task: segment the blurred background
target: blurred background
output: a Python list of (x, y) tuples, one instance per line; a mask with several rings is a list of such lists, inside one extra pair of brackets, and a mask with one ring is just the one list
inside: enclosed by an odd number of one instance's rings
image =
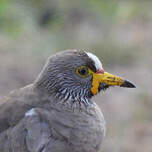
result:
[(36, 77), (42, 68), (47, 58), (51, 55), (58, 51), (75, 48), (78, 49), (85, 49), (99, 56), (103, 64), (104, 69), (109, 72), (126, 78), (135, 84), (137, 89), (112, 88), (105, 92), (98, 95), (94, 99), (101, 108), (104, 114), (107, 124), (107, 131), (105, 140), (104, 140), (101, 152), (152, 152), (152, 88), (151, 90), (152, 82), (152, 1), (148, 0), (77, 0), (73, 1), (67, 0), (0, 0), (0, 97), (7, 95), (10, 91), (24, 86), (32, 82)]

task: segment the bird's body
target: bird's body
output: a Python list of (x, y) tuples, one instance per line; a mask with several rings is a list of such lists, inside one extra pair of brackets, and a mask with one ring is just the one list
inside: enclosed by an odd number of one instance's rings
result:
[(105, 133), (105, 122), (102, 113), (97, 105), (91, 101), (91, 97), (103, 89), (105, 89), (111, 85), (115, 85), (133, 87), (133, 85), (127, 81), (124, 81), (120, 78), (103, 72), (102, 65), (97, 57), (89, 53), (83, 52), (85, 51), (70, 50), (58, 54), (49, 58), (42, 71), (34, 83), (25, 87), (12, 92), (1, 100), (0, 105), (0, 151), (3, 152), (98, 152)]
[[(20, 89), (13, 92), (8, 96), (4, 98), (8, 104), (4, 104), (0, 105), (0, 132), (4, 131), (15, 126), (23, 118), (22, 122), (30, 121), (29, 116), (26, 117), (25, 114), (28, 111), (33, 108), (39, 108), (38, 112), (43, 119), (36, 123), (47, 124), (50, 131), (50, 136), (45, 142), (48, 143), (48, 147), (50, 152), (57, 152), (64, 151), (69, 152), (73, 151), (74, 152), (94, 152), (98, 150), (100, 146), (102, 139), (104, 136), (105, 128), (105, 124), (103, 116), (99, 108), (95, 103), (90, 107), (85, 106), (78, 103), (63, 103), (59, 101), (52, 96), (49, 96), (43, 92), (35, 90), (33, 84)], [(22, 139), (29, 135), (27, 131), (25, 135), (25, 129), (28, 131), (27, 123), (21, 123), (22, 127), (19, 126), (17, 130), (15, 128), (15, 136), (17, 136), (17, 140), (11, 140), (7, 146), (3, 147), (5, 145), (1, 141), (4, 137), (0, 137), (0, 151), (7, 152), (9, 148), (13, 151), (17, 149), (15, 145), (17, 145), (23, 142)], [(4, 133), (9, 139), (10, 134), (8, 134), (9, 130)], [(37, 146), (43, 144), (44, 141), (38, 141)], [(64, 142), (64, 149), (59, 146), (61, 144), (62, 146), (62, 139)], [(25, 150), (28, 146), (31, 147), (29, 142), (26, 146), (24, 144)], [(23, 147), (22, 145), (16, 150), (20, 151)], [(61, 139), (61, 141), (56, 139), (57, 138)], [(33, 139), (35, 135), (33, 132)], [(42, 137), (39, 135), (38, 139)], [(57, 146), (55, 149), (52, 147)], [(44, 125), (41, 129), (43, 129)], [(54, 131), (52, 132), (52, 128)], [(22, 132), (19, 134), (18, 132)], [(58, 134), (56, 138), (56, 134)], [(59, 148), (59, 151), (57, 149)]]
[(0, 133), (5, 130), (9, 128), (10, 127), (12, 127), (18, 123), (24, 116), (27, 111), (36, 106), (33, 105), (43, 105), (41, 98), (41, 96), (34, 91), (33, 88), (33, 84), (30, 85), (26, 86), (23, 88), (18, 89), (13, 91), (7, 96), (1, 99), (0, 106)]

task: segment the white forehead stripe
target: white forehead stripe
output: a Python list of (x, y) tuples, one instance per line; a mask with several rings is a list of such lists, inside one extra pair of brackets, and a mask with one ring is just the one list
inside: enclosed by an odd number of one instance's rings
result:
[(98, 57), (93, 54), (89, 52), (86, 52), (90, 59), (92, 59), (95, 64), (95, 66), (97, 70), (102, 69), (102, 64), (99, 59)]

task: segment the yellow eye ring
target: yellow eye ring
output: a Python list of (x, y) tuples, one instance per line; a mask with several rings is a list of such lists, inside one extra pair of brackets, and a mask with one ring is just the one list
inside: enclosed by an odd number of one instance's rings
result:
[(81, 66), (76, 69), (76, 74), (81, 77), (85, 78), (89, 76), (90, 74), (90, 69), (86, 66)]

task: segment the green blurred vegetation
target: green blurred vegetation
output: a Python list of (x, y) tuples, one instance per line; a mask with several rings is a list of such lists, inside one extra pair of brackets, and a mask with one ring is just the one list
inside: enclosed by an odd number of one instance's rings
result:
[[(122, 1), (112, 0), (108, 1), (94, 0), (86, 0), (82, 1), (78, 0), (77, 1), (59, 0), (54, 1), (52, 0), (12, 0), (0, 0), (0, 33), (12, 39), (20, 39), (24, 37), (25, 34), (28, 37), (41, 35), (45, 38), (50, 40), (50, 44), (54, 50), (61, 50), (69, 48), (86, 48), (92, 50), (92, 49), (96, 52), (101, 56), (104, 56), (104, 62), (108, 64), (121, 62), (123, 60), (125, 65), (131, 63), (139, 57), (131, 54), (134, 52), (138, 52), (142, 52), (142, 47), (140, 47), (141, 44), (135, 36), (130, 33), (129, 38), (133, 39), (131, 43), (124, 39), (123, 34), (129, 34), (126, 32), (132, 25), (136, 26), (141, 23), (142, 28), (144, 28), (145, 22), (149, 22), (152, 18), (151, 3), (150, 1)], [(37, 44), (41, 46), (41, 43)]]

